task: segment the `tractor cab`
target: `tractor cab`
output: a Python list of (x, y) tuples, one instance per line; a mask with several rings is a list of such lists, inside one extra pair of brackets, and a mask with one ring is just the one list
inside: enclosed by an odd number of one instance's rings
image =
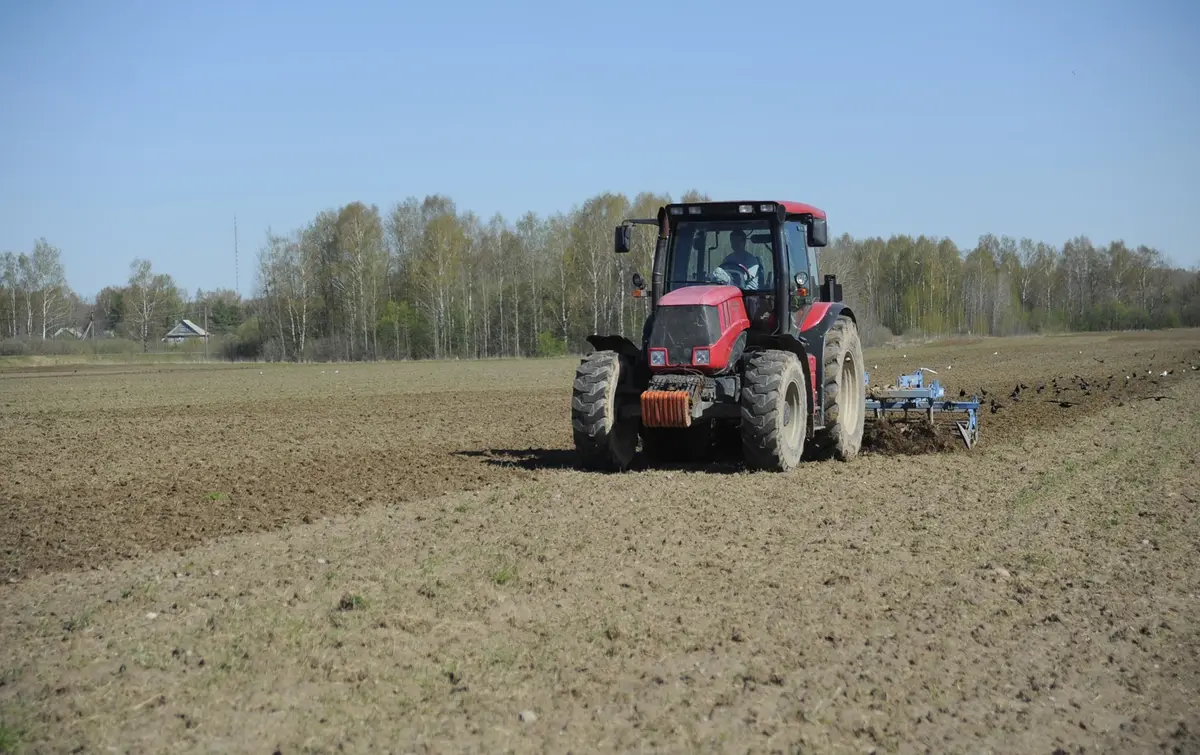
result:
[(831, 277), (827, 286), (818, 286), (817, 248), (826, 246), (828, 238), (825, 212), (806, 203), (758, 202), (714, 202), (673, 204), (662, 207), (656, 220), (628, 220), (617, 229), (615, 251), (622, 254), (630, 249), (632, 224), (658, 224), (659, 239), (653, 264), (651, 304), (655, 310), (663, 297), (690, 287), (730, 286), (738, 290), (752, 331), (764, 334), (798, 334), (812, 302), (840, 301), (840, 288)]

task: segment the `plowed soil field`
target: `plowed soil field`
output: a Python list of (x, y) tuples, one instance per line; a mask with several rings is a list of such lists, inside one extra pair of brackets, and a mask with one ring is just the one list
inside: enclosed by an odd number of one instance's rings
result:
[(1015, 752), (1200, 751), (1200, 331), (954, 341), (866, 352), (873, 384), (924, 367), (953, 394), (987, 392), (977, 448), (879, 430), (853, 463), (815, 462), (787, 475), (746, 473), (734, 458), (606, 475), (573, 470), (568, 399), (575, 360), (329, 365), (0, 368), (0, 750), (160, 752), (494, 751)]

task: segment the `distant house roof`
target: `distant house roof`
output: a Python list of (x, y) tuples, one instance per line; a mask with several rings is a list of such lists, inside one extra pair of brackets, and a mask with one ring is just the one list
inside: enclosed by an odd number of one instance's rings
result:
[(83, 339), (83, 333), (78, 329), (74, 327), (63, 327), (55, 331), (52, 337), (57, 338), (63, 336), (72, 336), (79, 339)]
[(188, 319), (182, 319), (165, 335), (164, 340), (169, 339), (176, 339), (196, 337), (207, 337), (208, 335), (206, 331)]

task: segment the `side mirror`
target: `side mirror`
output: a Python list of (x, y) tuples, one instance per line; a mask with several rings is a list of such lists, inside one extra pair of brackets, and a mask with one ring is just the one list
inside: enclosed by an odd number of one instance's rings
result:
[(808, 237), (807, 242), (809, 247), (826, 247), (828, 243), (828, 237), (827, 220), (814, 218), (809, 223), (807, 227)]
[(625, 254), (631, 252), (632, 242), (632, 225), (622, 225), (616, 227), (614, 241), (614, 250), (616, 254)]

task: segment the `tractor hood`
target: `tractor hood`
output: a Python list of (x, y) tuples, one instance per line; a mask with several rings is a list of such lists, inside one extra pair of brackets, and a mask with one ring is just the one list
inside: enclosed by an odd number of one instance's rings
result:
[(738, 361), (745, 344), (745, 332), (749, 325), (741, 290), (733, 286), (721, 285), (706, 285), (681, 288), (666, 294), (660, 298), (653, 314), (647, 345), (649, 365), (654, 372), (681, 370), (714, 374), (722, 372)]
[(735, 286), (723, 285), (703, 285), (679, 288), (664, 295), (659, 299), (658, 306), (686, 306), (691, 305), (716, 306), (735, 298), (741, 299), (742, 291)]

